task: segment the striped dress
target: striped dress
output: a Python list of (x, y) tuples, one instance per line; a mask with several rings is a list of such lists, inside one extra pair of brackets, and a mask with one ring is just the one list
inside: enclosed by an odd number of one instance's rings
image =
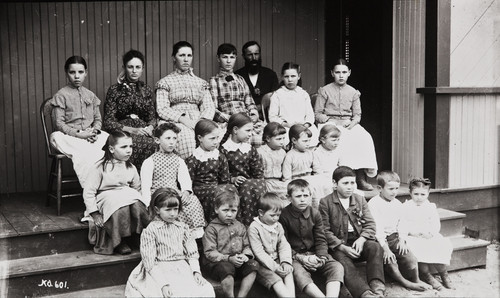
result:
[(198, 248), (188, 228), (185, 224), (178, 221), (169, 223), (156, 216), (141, 235), (141, 246), (140, 248), (142, 260), (129, 276), (126, 286), (125, 293), (125, 297), (163, 297), (162, 292), (162, 287), (168, 285), (174, 297), (215, 297), (214, 290), (210, 283), (206, 282), (202, 285), (197, 284), (193, 276), (194, 271), (200, 273)]

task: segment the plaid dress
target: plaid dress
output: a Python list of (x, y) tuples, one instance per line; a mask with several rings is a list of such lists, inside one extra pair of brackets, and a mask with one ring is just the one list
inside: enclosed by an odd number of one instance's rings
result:
[(204, 80), (194, 75), (191, 69), (184, 72), (177, 69), (157, 82), (155, 87), (156, 91), (157, 109), (158, 114), (161, 120), (175, 122), (182, 131), (178, 134), (177, 152), (180, 157), (185, 159), (191, 155), (196, 146), (194, 130), (180, 123), (178, 118), (185, 116), (195, 121), (203, 118), (212, 120), (215, 112), (215, 107), (210, 95), (208, 83)]
[(266, 193), (266, 186), (264, 181), (262, 160), (256, 149), (247, 143), (242, 143), (236, 144), (229, 138), (222, 147), (221, 151), (227, 158), (229, 166), (229, 170), (231, 177), (243, 176), (248, 179), (237, 187), (240, 197), (240, 206), (238, 216), (238, 220), (247, 226), (249, 226), (252, 222), (254, 217), (258, 216), (257, 207), (257, 203), (262, 194)]

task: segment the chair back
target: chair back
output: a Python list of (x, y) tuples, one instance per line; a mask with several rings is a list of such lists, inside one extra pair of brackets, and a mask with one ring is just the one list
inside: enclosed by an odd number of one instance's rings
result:
[(262, 97), (261, 102), (262, 112), (264, 119), (268, 124), (269, 122), (269, 115), (270, 99), (274, 92), (269, 92)]
[(315, 107), (315, 103), (317, 99), (318, 95), (319, 94), (315, 93), (311, 95), (310, 94), (311, 104), (314, 112)]
[(45, 139), (46, 147), (47, 151), (49, 155), (57, 154), (57, 152), (52, 147), (49, 139), (50, 135), (54, 130), (55, 126), (52, 115), (53, 106), (49, 103), (52, 98), (48, 98), (43, 101), (43, 102), (40, 107), (40, 116)]

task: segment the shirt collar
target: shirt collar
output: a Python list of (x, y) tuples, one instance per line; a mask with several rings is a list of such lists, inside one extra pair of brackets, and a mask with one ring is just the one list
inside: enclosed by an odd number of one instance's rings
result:
[(210, 159), (218, 159), (219, 157), (219, 150), (217, 149), (212, 150), (214, 151), (206, 151), (201, 148), (202, 147), (197, 147), (193, 152), (193, 156), (197, 159), (203, 162), (205, 162), (209, 160)]
[(251, 145), (248, 143), (243, 142), (237, 143), (234, 142), (231, 138), (231, 137), (227, 139), (227, 141), (223, 144), (223, 148), (230, 152), (233, 152), (238, 150), (239, 149), (242, 153), (246, 154), (247, 153), (251, 150)]
[(184, 71), (181, 70), (177, 68), (175, 68), (175, 72), (178, 74), (183, 75), (187, 75), (194, 76), (193, 68), (189, 68), (188, 70)]
[(277, 230), (278, 224), (278, 222), (274, 223), (276, 224), (270, 225), (264, 224), (264, 223), (260, 221), (259, 217), (254, 217), (254, 221), (255, 221), (259, 224), (266, 230), (272, 233), (278, 233), (278, 228)]
[(310, 217), (311, 211), (311, 207), (309, 206), (305, 209), (304, 210), (300, 210), (291, 204), (289, 205), (291, 206), (290, 208), (292, 216), (296, 217), (294, 218), (298, 218), (301, 216), (307, 219)]
[(212, 223), (217, 224), (225, 226), (231, 226), (235, 224), (236, 220), (235, 220), (230, 224), (228, 224), (222, 221), (217, 217), (210, 223)]

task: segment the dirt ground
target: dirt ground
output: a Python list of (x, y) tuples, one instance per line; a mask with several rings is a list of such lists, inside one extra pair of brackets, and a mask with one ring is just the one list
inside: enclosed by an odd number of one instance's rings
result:
[(488, 245), (487, 258), (487, 264), (486, 268), (479, 268), (456, 271), (450, 273), (450, 277), (456, 289), (450, 290), (445, 288), (441, 291), (431, 290), (420, 292), (408, 290), (394, 283), (387, 284), (386, 297), (500, 297), (500, 266), (499, 262), (500, 256), (500, 244), (495, 243)]

